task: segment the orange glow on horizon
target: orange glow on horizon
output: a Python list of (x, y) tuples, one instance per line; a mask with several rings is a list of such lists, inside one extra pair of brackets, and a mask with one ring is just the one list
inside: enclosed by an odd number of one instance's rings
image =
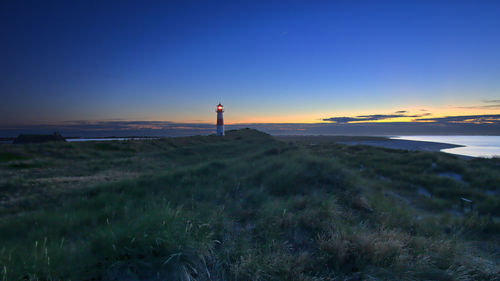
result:
[[(236, 109), (230, 110), (224, 113), (224, 118), (225, 124), (231, 125), (261, 123), (262, 124), (290, 123), (303, 124), (326, 123), (335, 123), (330, 121), (324, 121), (323, 119), (342, 117), (355, 118), (360, 116), (381, 115), (393, 115), (400, 114), (405, 116), (374, 120), (355, 120), (347, 123), (378, 123), (401, 122), (435, 122), (431, 119), (453, 116), (490, 115), (495, 115), (500, 114), (500, 109), (493, 108), (489, 109), (453, 106), (434, 107), (424, 106), (420, 106), (404, 107), (396, 107), (360, 110), (340, 110), (332, 111), (320, 110), (297, 113), (282, 109), (270, 112), (263, 112), (253, 113), (248, 111), (242, 112)], [(87, 122), (90, 124), (104, 122), (131, 122), (135, 121), (156, 122), (169, 122), (183, 124), (216, 124), (216, 113), (208, 109), (203, 112), (198, 109), (187, 109), (185, 114), (179, 115), (167, 116), (163, 114), (157, 114), (110, 119), (96, 116), (90, 120), (83, 117), (73, 119), (82, 121), (48, 120), (40, 119), (35, 122), (34, 120), (17, 120), (17, 124), (11, 125), (31, 125), (36, 124), (59, 125), (64, 125), (81, 124)], [(137, 128), (157, 128), (156, 124), (133, 124)], [(484, 123), (492, 121), (487, 119), (479, 120), (472, 119), (467, 121), (473, 123)]]
[[(379, 114), (384, 115), (393, 115), (401, 109), (391, 109), (351, 112), (323, 113), (296, 114), (277, 115), (267, 116), (232, 116), (228, 114), (225, 118), (227, 124), (239, 124), (262, 123), (302, 123), (306, 124), (319, 123), (335, 123), (330, 121), (323, 121), (323, 119), (334, 117), (351, 117), (375, 115)], [(446, 107), (423, 107), (417, 106), (410, 108), (402, 108), (405, 112), (400, 115), (410, 115), (377, 120), (366, 120), (352, 121), (348, 123), (379, 123), (402, 122), (423, 122), (427, 123), (436, 122), (431, 119), (455, 116), (486, 115), (491, 115), (500, 114), (500, 109), (480, 110), (472, 108)]]

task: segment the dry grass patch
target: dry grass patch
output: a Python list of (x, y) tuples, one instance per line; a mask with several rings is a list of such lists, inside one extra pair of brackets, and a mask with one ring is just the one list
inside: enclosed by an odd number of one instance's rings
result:
[(318, 241), (319, 248), (328, 264), (340, 271), (349, 272), (355, 272), (360, 270), (369, 265), (385, 267), (391, 266), (401, 256), (406, 254), (408, 239), (405, 235), (393, 231), (384, 230), (375, 232), (357, 232), (348, 234), (340, 231), (318, 236)]

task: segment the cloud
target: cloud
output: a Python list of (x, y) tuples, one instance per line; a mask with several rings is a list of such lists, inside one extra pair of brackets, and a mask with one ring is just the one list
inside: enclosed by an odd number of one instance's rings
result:
[[(396, 114), (384, 114), (362, 115), (357, 116), (353, 117), (334, 117), (322, 119), (322, 120), (338, 124), (371, 123), (369, 122), (390, 119), (395, 119), (405, 117), (416, 118), (411, 121), (413, 123), (423, 123), (425, 122), (439, 124), (451, 124), (455, 123), (470, 124), (500, 124), (500, 114), (494, 115), (479, 115), (457, 116), (450, 116), (434, 118), (421, 118), (432, 115), (431, 113), (426, 113), (410, 115), (408, 114), (401, 114), (407, 111), (397, 111)], [(396, 120), (388, 123), (401, 123)]]
[(432, 122), (444, 124), (447, 123), (452, 123), (475, 124), (500, 124), (500, 114), (495, 115), (479, 115), (457, 116), (451, 116), (436, 118), (429, 118), (415, 120), (417, 121)]
[(431, 113), (428, 113), (412, 115), (402, 114), (408, 112), (406, 111), (397, 111), (396, 114), (381, 114), (365, 115), (361, 115), (353, 117), (333, 117), (322, 119), (323, 121), (327, 121), (337, 123), (363, 122), (367, 122), (374, 121), (389, 119), (408, 117), (417, 118), (431, 115)]
[(457, 108), (474, 109), (500, 109), (500, 100), (482, 100), (483, 103), (486, 103), (486, 105), (467, 106), (462, 106)]
[(500, 104), (500, 100), (482, 100), (483, 103), (495, 103)]
[(359, 118), (355, 117), (332, 117), (330, 118), (322, 119), (322, 121), (328, 121), (338, 123), (348, 123), (354, 121), (359, 121)]

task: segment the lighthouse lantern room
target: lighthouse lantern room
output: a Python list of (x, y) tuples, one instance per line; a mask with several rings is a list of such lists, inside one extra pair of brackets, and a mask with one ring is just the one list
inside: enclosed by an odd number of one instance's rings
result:
[(223, 111), (223, 107), (220, 102), (217, 106), (216, 113), (217, 111), (217, 128), (216, 135), (219, 136), (224, 136), (224, 128), (223, 115), (224, 109)]

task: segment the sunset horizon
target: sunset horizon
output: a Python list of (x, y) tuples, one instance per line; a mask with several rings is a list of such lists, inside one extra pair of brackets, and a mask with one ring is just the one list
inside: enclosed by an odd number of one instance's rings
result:
[(284, 5), (278, 1), (260, 2), (191, 2), (129, 3), (78, 1), (70, 4), (63, 1), (9, 1), (2, 4), (3, 27), (0, 31), (6, 43), (0, 46), (1, 80), (0, 129), (8, 127), (67, 124), (74, 120), (92, 123), (122, 121), (215, 124), (214, 107), (220, 100), (227, 108), (225, 124), (331, 124), (423, 122), (433, 123), (437, 119), (464, 116), (475, 116), (470, 120), (453, 121), (500, 126), (500, 56), (499, 5), (494, 2), (442, 1), (400, 2), (396, 1), (364, 2), (318, 2), (312, 5), (297, 0)]

